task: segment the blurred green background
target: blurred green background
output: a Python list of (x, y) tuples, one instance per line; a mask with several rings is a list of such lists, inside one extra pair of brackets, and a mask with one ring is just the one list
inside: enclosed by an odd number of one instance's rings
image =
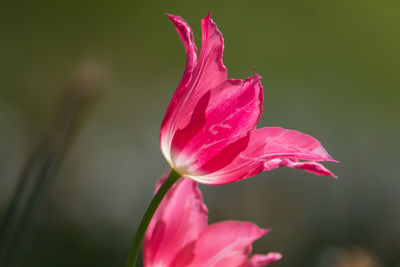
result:
[(0, 219), (4, 215), (22, 169), (31, 151), (50, 127), (72, 77), (82, 67), (96, 73), (102, 88), (96, 104), (66, 156), (57, 175), (47, 190), (29, 225), (30, 234), (25, 237), (13, 266), (124, 266), (134, 232), (151, 196), (155, 181), (169, 169), (159, 150), (158, 136), (160, 124), (169, 101), (181, 77), (185, 61), (184, 49), (173, 25), (163, 13), (167, 12), (184, 17), (193, 28), (198, 48), (201, 40), (200, 20), (210, 10), (225, 39), (224, 61), (230, 78), (245, 78), (252, 75), (254, 66), (262, 77), (265, 99), (261, 126), (280, 126), (308, 133), (320, 140), (331, 155), (341, 162), (324, 164), (338, 176), (338, 180), (289, 169), (279, 169), (230, 185), (201, 187), (210, 212), (210, 222), (229, 219), (252, 221), (273, 231), (255, 243), (254, 252), (279, 251), (285, 257), (273, 266), (337, 267), (367, 267), (400, 266), (400, 181), (398, 172), (400, 124), (400, 2), (391, 0), (375, 1), (371, 0), (303, 1), (288, 0), (232, 1), (47, 1), (11, 1), (2, 4), (0, 12), (0, 173)]

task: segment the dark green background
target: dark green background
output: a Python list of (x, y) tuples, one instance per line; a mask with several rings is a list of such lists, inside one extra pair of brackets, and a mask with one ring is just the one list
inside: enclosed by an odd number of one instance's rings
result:
[(15, 266), (124, 266), (133, 233), (151, 196), (155, 180), (169, 169), (159, 150), (159, 127), (166, 108), (183, 72), (185, 57), (183, 46), (172, 24), (163, 13), (167, 12), (182, 16), (191, 24), (199, 48), (200, 44), (200, 20), (211, 9), (213, 18), (224, 35), (225, 43), (224, 61), (230, 78), (245, 78), (252, 75), (254, 66), (262, 77), (265, 95), (264, 112), (259, 126), (280, 126), (306, 132), (320, 140), (331, 155), (341, 163), (327, 165), (340, 179), (320, 177), (297, 170), (280, 169), (237, 183), (224, 186), (201, 186), (212, 222), (228, 219), (252, 221), (262, 227), (273, 228), (272, 232), (255, 243), (255, 252), (280, 251), (285, 258), (272, 266), (338, 267), (400, 266), (400, 178), (398, 173), (400, 124), (400, 2), (392, 0), (338, 0), (334, 1), (262, 0), (253, 1), (10, 1), (1, 5), (0, 18), (0, 216), (4, 212), (26, 157), (49, 126), (68, 82), (73, 74), (82, 64), (102, 71), (103, 90), (96, 106), (64, 161), (58, 175), (47, 192), (30, 226), (32, 233)]

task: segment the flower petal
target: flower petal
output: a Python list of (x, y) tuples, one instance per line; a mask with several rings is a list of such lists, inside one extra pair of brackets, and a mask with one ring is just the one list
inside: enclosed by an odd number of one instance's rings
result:
[(161, 126), (160, 137), (160, 142), (162, 151), (169, 161), (169, 149), (168, 140), (170, 140), (172, 134), (170, 130), (171, 124), (171, 119), (169, 118), (176, 116), (177, 106), (181, 105), (182, 100), (185, 96), (187, 87), (191, 80), (193, 73), (195, 67), (197, 62), (197, 48), (194, 42), (193, 32), (188, 24), (181, 17), (168, 14), (167, 15), (175, 25), (177, 31), (181, 38), (185, 48), (186, 52), (186, 66), (183, 75), (179, 84), (170, 102), (165, 115)]
[(269, 264), (279, 260), (283, 257), (282, 256), (280, 253), (273, 252), (271, 252), (265, 255), (260, 255), (256, 254), (251, 257), (249, 261), (248, 261), (242, 266), (240, 267), (260, 267), (269, 265)]
[(192, 267), (201, 267), (205, 266), (212, 267), (240, 266), (246, 262), (252, 250), (252, 242), (264, 235), (269, 231), (258, 228), (255, 224), (247, 222), (228, 221), (211, 224), (200, 236), (193, 247), (193, 252), (194, 258), (190, 265)]
[[(287, 166), (293, 168), (299, 168), (321, 175), (326, 175), (335, 176), (321, 165), (313, 161), (334, 161), (325, 150), (318, 140), (308, 135), (297, 131), (284, 129), (279, 127), (265, 127), (250, 132), (249, 140), (246, 149), (241, 152), (230, 164), (218, 171), (208, 175), (198, 176), (191, 176), (191, 178), (203, 183), (214, 184), (224, 184), (251, 177), (262, 171), (267, 171), (282, 166)], [(306, 160), (312, 162), (299, 162), (295, 160)], [(290, 161), (281, 159), (292, 159)]]
[[(263, 97), (261, 84), (259, 80), (260, 76), (256, 75), (243, 81), (239, 80), (227, 80), (213, 91), (209, 91), (200, 99), (195, 108), (191, 119), (189, 123), (185, 128), (177, 130), (172, 141), (171, 148), (171, 157), (175, 168), (183, 174), (203, 174), (213, 172), (222, 168), (230, 163), (248, 144), (244, 141), (236, 145), (234, 143), (243, 137), (247, 135), (249, 131), (254, 129), (260, 117), (262, 110), (262, 103)], [(218, 161), (207, 164), (207, 162), (228, 147), (240, 147), (240, 149), (232, 149), (222, 157), (218, 157)]]
[(181, 178), (169, 191), (162, 202), (152, 220), (146, 233), (143, 249), (143, 258), (145, 266), (169, 266), (179, 251), (188, 244), (197, 239), (200, 234), (207, 226), (207, 208), (203, 202), (203, 198), (196, 182), (186, 178)]
[[(227, 72), (222, 60), (224, 46), (222, 35), (217, 26), (212, 20), (209, 15), (202, 19), (202, 45), (198, 61), (190, 78), (190, 82), (181, 83), (171, 102), (162, 126), (160, 137), (161, 147), (164, 155), (172, 167), (176, 167), (173, 157), (178, 161), (179, 169), (189, 165), (181, 162), (188, 162), (187, 154), (194, 158), (198, 157), (190, 152), (204, 146), (211, 147), (209, 153), (201, 153), (210, 156), (235, 140), (246, 135), (249, 130), (255, 128), (262, 111), (262, 88), (259, 81), (260, 77), (256, 74), (244, 81), (240, 80), (227, 79)], [(203, 165), (207, 157), (190, 168), (195, 169)], [(188, 145), (188, 141), (200, 131), (199, 136)], [(244, 99), (236, 103), (240, 97), (244, 97), (251, 102), (246, 103)], [(184, 29), (191, 30), (184, 21), (178, 20), (185, 25)], [(186, 147), (185, 152), (181, 153), (182, 147)], [(230, 130), (233, 125), (237, 129)]]
[(291, 168), (300, 169), (319, 175), (323, 175), (330, 176), (337, 178), (336, 176), (321, 164), (319, 163), (310, 161), (302, 162), (285, 158), (281, 159), (275, 159), (268, 161), (264, 164), (264, 171), (268, 171), (277, 168), (284, 166)]

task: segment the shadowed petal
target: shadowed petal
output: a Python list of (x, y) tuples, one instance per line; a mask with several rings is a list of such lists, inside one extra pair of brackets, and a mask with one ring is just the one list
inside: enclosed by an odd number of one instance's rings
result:
[(208, 91), (221, 84), (227, 78), (226, 69), (222, 62), (223, 46), (223, 38), (217, 26), (212, 20), (209, 13), (208, 16), (202, 19), (202, 45), (198, 61), (196, 64), (196, 52), (191, 30), (187, 23), (179, 17), (168, 15), (174, 23), (181, 37), (186, 49), (187, 57), (187, 62), (184, 75), (171, 101), (161, 127), (160, 140), (163, 153), (168, 158), (171, 141), (176, 130), (184, 128), (189, 122), (193, 112), (193, 108), (201, 97)]
[(201, 193), (196, 182), (186, 178), (181, 178), (170, 190), (159, 206), (146, 232), (143, 249), (143, 258), (145, 266), (169, 266), (174, 259), (179, 250), (198, 238), (199, 234), (207, 227), (207, 207), (204, 205)]
[[(312, 161), (334, 161), (325, 150), (317, 139), (297, 131), (284, 129), (279, 127), (265, 127), (251, 131), (247, 148), (240, 153), (229, 165), (218, 171), (211, 174), (192, 178), (201, 182), (211, 184), (224, 184), (251, 177), (262, 171), (269, 170), (283, 166), (302, 169), (312, 172), (319, 175), (329, 175), (335, 177), (332, 173), (320, 164)], [(312, 162), (299, 162), (296, 160), (306, 160)]]
[[(163, 122), (160, 137), (162, 151), (171, 166), (175, 167), (184, 174), (188, 172), (193, 173), (203, 165), (211, 158), (229, 144), (246, 135), (248, 131), (254, 129), (261, 115), (263, 96), (260, 76), (256, 74), (252, 77), (245, 80), (227, 79), (227, 73), (222, 61), (223, 49), (223, 38), (217, 26), (212, 20), (209, 15), (202, 19), (202, 45), (198, 61), (190, 76), (188, 72), (188, 64), (181, 82), (170, 104)], [(192, 33), (188, 25), (180, 18), (169, 15), (175, 24), (184, 42), (189, 58), (194, 49), (189, 49), (192, 42)], [(236, 155), (232, 155), (226, 162), (231, 162)]]
[[(250, 258), (253, 242), (257, 239), (269, 232), (269, 230), (259, 228), (254, 223), (235, 221), (226, 221), (207, 226), (207, 209), (203, 202), (202, 196), (197, 182), (186, 178), (181, 178), (169, 191), (153, 217), (146, 233), (143, 251), (144, 266), (151, 267), (159, 266), (166, 267), (223, 267), (227, 266), (234, 267), (260, 267), (279, 259), (279, 253), (272, 253), (265, 255), (257, 255)], [(156, 192), (165, 179), (165, 176), (157, 183)]]
[(246, 262), (252, 250), (252, 242), (264, 235), (269, 231), (258, 228), (255, 224), (247, 222), (229, 221), (216, 223), (209, 226), (199, 237), (193, 249), (194, 259), (189, 266), (194, 267), (205, 267), (203, 266), (214, 267), (240, 266)]
[[(244, 81), (238, 80), (228, 80), (212, 91), (208, 91), (199, 101), (194, 109), (192, 117), (188, 125), (184, 128), (176, 131), (171, 147), (171, 157), (175, 167), (179, 171), (184, 174), (189, 173), (209, 173), (218, 170), (227, 165), (237, 156), (239, 152), (246, 148), (247, 144), (240, 144), (241, 150), (235, 149), (221, 157), (220, 152), (227, 148), (228, 146), (233, 147), (233, 143), (247, 135), (249, 131), (255, 128), (261, 114), (263, 97), (261, 84), (259, 80), (260, 76), (256, 75)], [(218, 161), (212, 161), (212, 158), (218, 155)]]
[(187, 88), (189, 83), (190, 83), (197, 60), (197, 48), (194, 42), (193, 32), (188, 24), (181, 17), (168, 14), (167, 15), (175, 25), (177, 31), (181, 38), (185, 48), (186, 52), (186, 66), (183, 75), (179, 84), (170, 102), (165, 115), (161, 126), (160, 139), (161, 148), (164, 154), (169, 161), (169, 149), (168, 140), (170, 141), (171, 136), (174, 132), (171, 132), (171, 125), (172, 121), (170, 118), (175, 116), (179, 106), (182, 102), (187, 93)]
[(335, 176), (317, 161), (334, 161), (315, 138), (293, 130), (287, 130), (277, 127), (256, 128), (262, 112), (263, 93), (259, 74), (244, 80), (227, 79), (227, 71), (222, 60), (224, 41), (222, 35), (217, 26), (212, 20), (209, 13), (202, 21), (202, 44), (198, 60), (196, 60), (196, 47), (193, 41), (193, 34), (188, 24), (180, 17), (168, 15), (174, 23), (186, 49), (187, 61), (185, 72), (169, 106), (161, 127), (160, 138), (161, 149), (170, 166), (178, 172), (199, 182), (209, 184), (221, 184), (228, 183), (253, 176), (260, 172), (269, 170), (283, 166), (305, 170), (320, 175)]

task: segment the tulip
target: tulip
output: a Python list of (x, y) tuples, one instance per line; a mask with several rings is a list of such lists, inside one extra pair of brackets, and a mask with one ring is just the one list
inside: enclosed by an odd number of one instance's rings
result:
[(182, 175), (198, 182), (213, 185), (230, 183), (253, 176), (262, 171), (268, 171), (283, 166), (305, 170), (318, 175), (326, 175), (336, 177), (318, 161), (334, 161), (315, 138), (297, 131), (273, 127), (255, 128), (262, 113), (263, 92), (260, 80), (261, 76), (256, 73), (251, 77), (244, 80), (234, 79), (227, 79), (227, 70), (222, 61), (224, 44), (222, 35), (217, 26), (212, 20), (209, 13), (202, 21), (202, 44), (198, 59), (192, 31), (189, 25), (180, 17), (168, 14), (175, 26), (183, 42), (186, 52), (186, 66), (184, 73), (168, 107), (160, 130), (160, 145), (163, 154), (173, 170)]
[(244, 80), (236, 79), (227, 79), (227, 70), (222, 61), (224, 45), (222, 35), (217, 26), (212, 20), (209, 13), (202, 21), (202, 46), (198, 57), (191, 27), (180, 17), (167, 14), (174, 24), (183, 42), (186, 52), (186, 66), (180, 82), (170, 102), (161, 125), (160, 138), (161, 151), (171, 167), (170, 174), (153, 198), (140, 223), (133, 242), (126, 266), (131, 267), (135, 264), (144, 235), (154, 213), (168, 190), (183, 176), (204, 184), (216, 185), (231, 183), (254, 176), (262, 171), (267, 171), (284, 166), (304, 170), (319, 175), (336, 176), (318, 162), (323, 161), (334, 161), (325, 150), (318, 140), (306, 134), (277, 127), (266, 127), (255, 129), (262, 113), (263, 91), (260, 81), (261, 77), (256, 73), (251, 77)]
[[(264, 255), (254, 255), (250, 257), (253, 242), (270, 231), (261, 229), (251, 222), (225, 221), (208, 225), (208, 211), (197, 183), (190, 179), (182, 178), (170, 189), (162, 201), (150, 223), (144, 239), (143, 254), (144, 267), (227, 267), (256, 267), (265, 266), (281, 258), (281, 254), (272, 252)], [(162, 181), (156, 186), (159, 187)]]

